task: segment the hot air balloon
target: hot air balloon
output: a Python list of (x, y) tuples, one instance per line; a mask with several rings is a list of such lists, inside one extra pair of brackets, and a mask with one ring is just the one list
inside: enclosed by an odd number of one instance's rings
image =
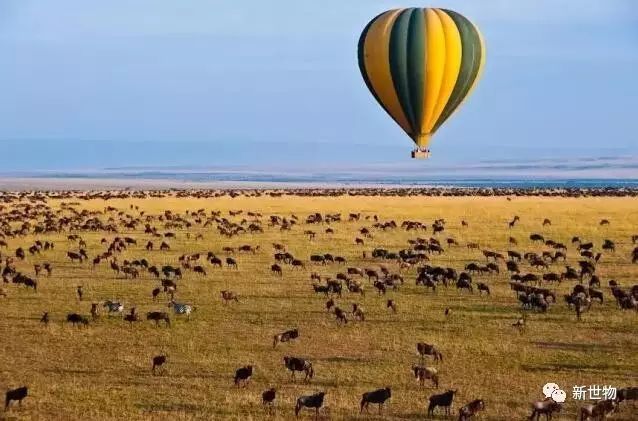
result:
[(450, 10), (431, 8), (406, 8), (387, 11), (374, 18), (365, 28), (359, 40), (358, 53), (360, 71), (367, 86), (379, 104), (412, 139), (416, 145), (412, 158), (427, 158), (430, 154), (428, 146), (433, 135), (454, 112), (477, 84), (485, 60), (485, 46), (481, 35), (476, 26), (460, 14)]

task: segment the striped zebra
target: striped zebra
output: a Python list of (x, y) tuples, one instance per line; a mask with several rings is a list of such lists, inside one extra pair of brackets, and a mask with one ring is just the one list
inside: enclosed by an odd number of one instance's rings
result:
[(175, 314), (179, 315), (182, 314), (186, 314), (188, 320), (189, 318), (190, 320), (190, 315), (195, 309), (195, 307), (185, 304), (178, 303), (173, 300), (171, 300), (168, 304), (168, 308), (172, 307)]
[(124, 309), (124, 305), (117, 301), (115, 301), (108, 300), (104, 302), (103, 307), (107, 308), (108, 313), (117, 313), (122, 314)]

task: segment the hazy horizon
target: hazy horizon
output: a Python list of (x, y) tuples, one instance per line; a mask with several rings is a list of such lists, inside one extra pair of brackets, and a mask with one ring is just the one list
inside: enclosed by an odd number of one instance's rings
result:
[[(363, 165), (389, 163), (414, 168), (408, 156), (413, 144), (372, 99), (360, 76), (356, 58), (357, 39), (365, 24), (379, 12), (402, 5), (392, 1), (307, 2), (282, 0), (276, 3), (187, 0), (176, 2), (164, 0), (120, 1), (92, 4), (78, 0), (61, 0), (49, 3), (33, 0), (5, 0), (0, 7), (0, 46), (6, 60), (0, 71), (0, 147), (4, 148), (0, 160), (3, 171), (80, 170), (135, 166), (296, 166)], [(425, 171), (443, 165), (505, 159), (638, 157), (635, 111), (638, 107), (638, 88), (634, 74), (638, 59), (638, 7), (628, 0), (525, 0), (520, 2), (441, 0), (436, 6), (454, 9), (468, 16), (483, 32), (487, 46), (487, 62), (483, 77), (473, 95), (434, 138), (432, 160), (416, 164)]]

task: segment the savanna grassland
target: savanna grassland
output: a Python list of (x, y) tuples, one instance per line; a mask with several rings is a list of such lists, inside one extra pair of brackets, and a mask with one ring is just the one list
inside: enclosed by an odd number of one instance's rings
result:
[[(118, 261), (146, 258), (152, 266), (178, 265), (179, 255), (201, 253), (206, 277), (185, 269), (174, 299), (197, 307), (190, 320), (173, 314), (163, 293), (153, 302), (151, 291), (160, 281), (143, 270), (138, 280), (126, 279), (110, 270), (108, 259), (93, 268), (91, 261), (71, 263), (65, 252), (79, 249), (67, 232), (9, 237), (2, 257), (12, 256), (17, 247), (28, 248), (36, 240), (53, 241), (56, 248), (14, 263), (17, 270), (32, 276), (35, 263), (51, 262), (53, 275), (39, 275), (37, 293), (20, 285), (3, 284), (7, 297), (0, 297), (0, 387), (30, 386), (29, 398), (3, 415), (9, 419), (73, 420), (102, 419), (232, 419), (239, 420), (292, 419), (294, 403), (298, 395), (327, 390), (323, 419), (424, 419), (429, 395), (457, 388), (452, 420), (460, 406), (478, 397), (486, 400), (482, 420), (521, 420), (529, 416), (531, 401), (542, 399), (541, 386), (550, 381), (558, 383), (569, 395), (559, 419), (574, 420), (580, 403), (570, 398), (573, 385), (638, 385), (638, 312), (619, 309), (606, 283), (613, 278), (626, 289), (638, 282), (638, 264), (631, 264), (632, 235), (638, 234), (638, 201), (634, 198), (581, 198), (495, 197), (248, 197), (199, 199), (176, 197), (102, 200), (47, 200), (52, 209), (61, 209), (62, 202), (78, 202), (73, 209), (102, 212), (95, 217), (118, 224), (118, 233), (79, 231), (91, 259), (107, 250), (100, 240), (129, 235), (138, 242), (117, 255)], [(422, 221), (430, 226), (436, 218), (445, 218), (445, 230), (437, 235), (446, 252), (431, 256), (429, 264), (455, 268), (460, 273), (468, 262), (486, 263), (480, 249), (468, 250), (468, 241), (502, 253), (512, 249), (522, 252), (547, 250), (542, 244), (532, 244), (528, 236), (534, 232), (568, 245), (567, 264), (575, 267), (580, 257), (571, 241), (573, 235), (594, 243), (597, 252), (606, 238), (616, 242), (616, 252), (604, 252), (595, 272), (601, 278), (605, 304), (594, 303), (581, 322), (561, 299), (577, 282), (548, 285), (559, 297), (546, 313), (527, 311), (527, 327), (522, 334), (511, 326), (522, 314), (502, 261), (500, 275), (475, 275), (472, 280), (489, 284), (491, 296), (439, 286), (435, 293), (415, 285), (416, 267), (401, 271), (406, 283), (383, 298), (364, 277), (365, 297), (346, 292), (334, 301), (348, 311), (354, 301), (363, 305), (367, 320), (340, 325), (325, 308), (326, 296), (312, 292), (310, 272), (332, 277), (349, 267), (378, 268), (381, 263), (399, 274), (398, 263), (370, 258), (371, 250), (378, 247), (396, 251), (409, 247), (408, 239), (433, 236), (432, 232), (372, 229), (374, 214), (382, 221)], [(130, 326), (118, 316), (103, 315), (87, 328), (75, 328), (64, 321), (68, 312), (88, 315), (92, 301), (121, 300), (126, 311), (134, 305), (142, 316), (150, 310), (171, 311), (170, 329), (144, 320)], [(213, 223), (205, 227), (184, 212), (221, 210), (222, 216), (239, 223), (249, 211), (262, 213), (263, 233), (221, 237)], [(442, 385), (419, 387), (410, 369), (419, 362), (414, 344), (421, 341), (437, 345), (444, 356), (443, 362), (425, 361), (439, 370)], [(392, 387), (392, 397), (380, 418), (373, 407), (370, 414), (358, 415), (361, 393), (386, 386)], [(281, 359), (287, 354), (311, 360), (317, 375), (309, 384), (292, 380)], [(215, 268), (205, 261), (207, 251), (225, 259), (222, 248), (244, 245), (261, 246), (256, 253), (234, 253), (239, 269)], [(144, 222), (130, 230), (120, 224), (125, 214), (138, 217), (156, 216), (150, 223), (159, 233), (174, 232), (168, 252), (156, 248), (162, 240), (144, 232)], [(281, 243), (306, 266), (298, 271), (284, 264), (282, 278), (270, 272), (274, 251), (271, 243)], [(343, 221), (330, 224), (335, 234), (325, 234), (326, 224), (305, 224), (306, 217), (313, 212), (342, 214)], [(167, 209), (191, 221), (193, 226), (167, 230), (157, 217)], [(241, 389), (232, 385), (235, 369), (251, 363), (256, 370), (250, 385)], [(269, 215), (299, 216), (299, 223), (288, 232), (268, 225)], [(276, 415), (266, 416), (261, 405), (261, 391), (277, 387)], [(272, 335), (296, 326), (301, 338), (273, 348)], [(343, 255), (348, 264), (312, 265), (310, 254)], [(625, 402), (611, 420), (637, 420), (637, 405)], [(151, 358), (161, 353), (169, 355), (162, 375), (151, 374)], [(239, 293), (241, 302), (223, 305), (220, 296), (222, 289)], [(360, 246), (353, 243), (362, 227), (370, 228), (373, 237)], [(385, 309), (388, 297), (397, 301), (397, 315)], [(44, 311), (50, 312), (51, 322), (47, 328), (38, 321)], [(349, 212), (361, 212), (359, 222), (347, 222)], [(550, 271), (564, 272), (564, 262), (551, 264)], [(507, 223), (517, 214), (521, 221), (511, 230)], [(522, 262), (523, 272), (543, 273)], [(157, 245), (153, 252), (143, 248), (149, 239)], [(84, 288), (83, 302), (75, 294), (79, 284)], [(310, 241), (304, 230), (316, 230), (317, 237)], [(446, 238), (455, 238), (459, 246), (445, 245)], [(230, 217), (228, 211), (243, 209), (244, 214)], [(518, 246), (508, 244), (510, 235), (518, 239)], [(104, 212), (107, 205), (124, 212)], [(551, 226), (541, 226), (545, 218), (551, 219)], [(610, 225), (598, 225), (604, 217)], [(445, 419), (439, 410), (435, 419)]]

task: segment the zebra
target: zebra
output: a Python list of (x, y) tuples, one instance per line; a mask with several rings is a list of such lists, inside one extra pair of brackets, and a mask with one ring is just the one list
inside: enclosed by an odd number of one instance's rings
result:
[(108, 300), (104, 302), (103, 307), (107, 308), (109, 314), (112, 313), (119, 313), (120, 315), (123, 313), (124, 307), (120, 302)]
[(190, 315), (196, 308), (190, 305), (186, 304), (182, 304), (178, 303), (173, 300), (171, 300), (168, 304), (168, 308), (172, 307), (175, 314), (186, 314), (188, 320), (190, 319)]

